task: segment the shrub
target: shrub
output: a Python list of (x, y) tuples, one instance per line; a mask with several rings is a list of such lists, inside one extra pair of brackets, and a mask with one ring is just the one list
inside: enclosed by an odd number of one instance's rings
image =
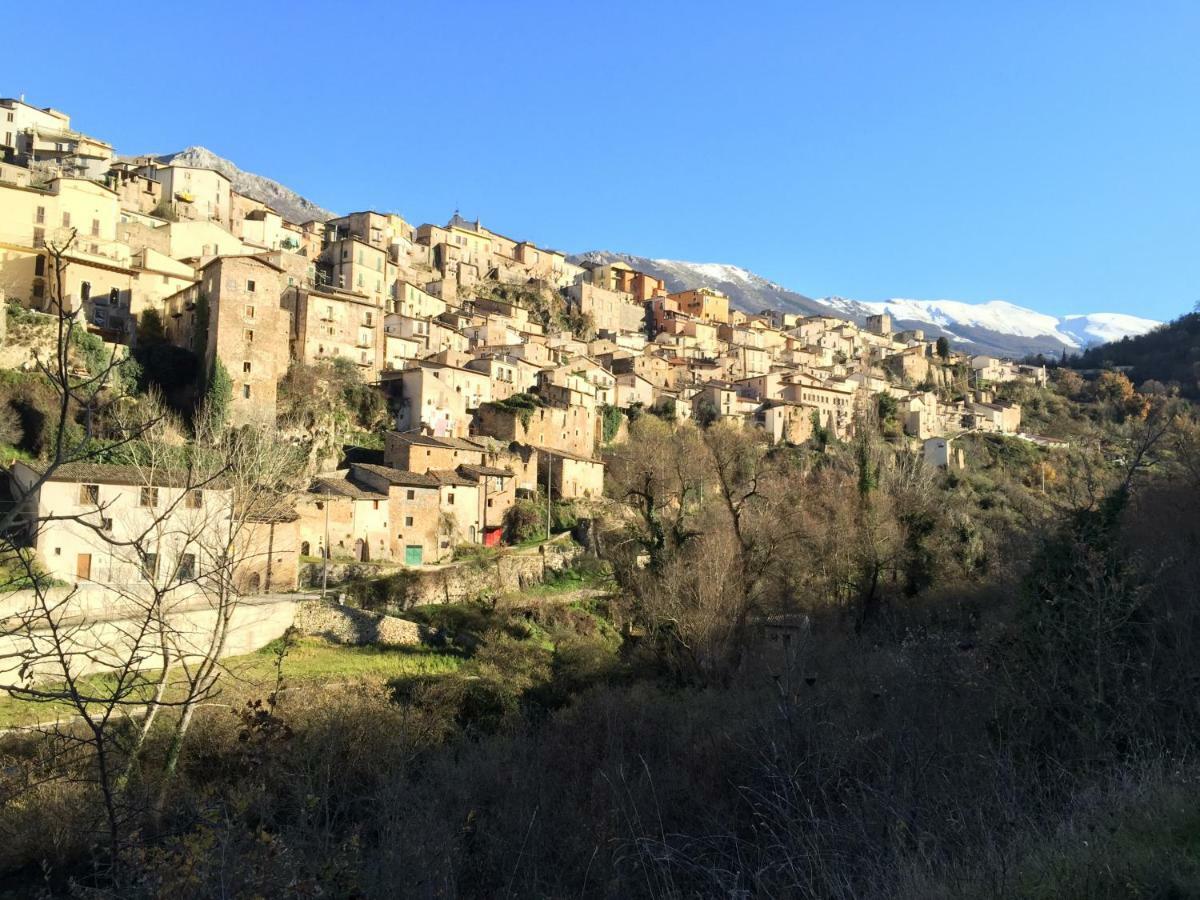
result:
[(6, 401), (0, 404), (0, 443), (15, 447), (21, 444), (24, 434), (21, 417), (11, 404)]
[(544, 539), (546, 535), (545, 522), (545, 506), (532, 499), (519, 500), (509, 508), (504, 517), (504, 532), (506, 541), (510, 543), (522, 543), (527, 541)]

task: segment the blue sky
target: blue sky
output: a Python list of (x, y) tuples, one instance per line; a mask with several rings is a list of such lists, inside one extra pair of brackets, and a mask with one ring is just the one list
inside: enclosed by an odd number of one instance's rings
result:
[(269, 3), (128, 3), (108, 11), (59, 3), (52, 24), (35, 4), (5, 9), (8, 35), (53, 33), (53, 40), (8, 41), (0, 66), (0, 92), (69, 111), (79, 128), (115, 142), (119, 152), (166, 152), (199, 143), (336, 211), (372, 208), (398, 211), (414, 222), (446, 220), (455, 208), (506, 234), (571, 251), (603, 248), (656, 257), (737, 263), (809, 295), (1007, 300), (1055, 314), (1114, 311), (1168, 319), (1192, 308), (1200, 291), (1200, 3), (1010, 2), (619, 2)]

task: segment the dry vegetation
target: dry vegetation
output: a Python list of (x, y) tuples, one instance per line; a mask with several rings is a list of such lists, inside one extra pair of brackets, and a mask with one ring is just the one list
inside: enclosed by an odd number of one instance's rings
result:
[[(563, 582), (570, 590), (606, 588), (608, 599), (556, 603), (553, 588), (523, 605), (430, 607), (416, 611), (447, 663), (444, 671), (347, 674), (340, 686), (303, 690), (287, 659), (249, 703), (202, 708), (168, 784), (160, 763), (170, 752), (172, 711), (145, 737), (119, 799), (119, 832), (107, 832), (87, 762), (46, 741), (9, 736), (0, 784), (0, 862), (9, 891), (84, 896), (657, 897), (1183, 897), (1200, 895), (1200, 781), (1190, 761), (1199, 731), (1200, 431), (1191, 409), (1165, 396), (1131, 395), (1116, 381), (1081, 386), (1066, 376), (1058, 386), (1023, 398), (1046, 422), (1075, 436), (1071, 450), (1046, 451), (1005, 437), (972, 439), (967, 470), (936, 473), (883, 437), (883, 425), (867, 415), (852, 443), (770, 449), (746, 433), (638, 418), (607, 460), (612, 514), (600, 531), (600, 559)], [(794, 625), (787, 663), (763, 636), (763, 621), (786, 613)]]

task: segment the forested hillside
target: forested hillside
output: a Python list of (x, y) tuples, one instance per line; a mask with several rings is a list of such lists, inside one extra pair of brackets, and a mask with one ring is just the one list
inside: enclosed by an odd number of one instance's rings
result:
[(1200, 398), (1200, 310), (1183, 316), (1146, 334), (1091, 348), (1071, 362), (1077, 368), (1093, 369), (1117, 366), (1132, 367), (1132, 376), (1137, 382), (1154, 381), (1168, 388), (1177, 387), (1180, 393), (1192, 399)]
[[(117, 728), (104, 746), (117, 780), (100, 779), (87, 743), (74, 748), (29, 732), (8, 735), (0, 784), (0, 869), (8, 895), (160, 897), (256, 896), (489, 897), (1187, 897), (1199, 892), (1197, 747), (1200, 559), (1200, 431), (1193, 406), (1163, 393), (1140, 393), (1116, 372), (1089, 381), (1062, 369), (1052, 387), (1001, 386), (1039, 429), (1070, 442), (1053, 450), (1000, 434), (962, 437), (965, 468), (933, 469), (897, 438), (890, 405), (862, 409), (855, 438), (842, 442), (818, 429), (806, 445), (769, 447), (749, 431), (636, 413), (607, 451), (607, 501), (587, 522), (589, 554), (564, 578), (525, 592), (448, 606), (404, 608), (401, 576), (350, 585), (347, 601), (410, 621), (419, 646), (346, 648), (292, 635), (263, 653), (230, 662), (224, 691), (200, 709), (176, 766), (169, 768), (171, 708), (135, 743)], [(305, 378), (291, 386), (295, 418), (313, 422)], [(553, 531), (580, 525), (566, 509), (555, 508)], [(502, 551), (486, 551), (465, 564), (490, 567)]]

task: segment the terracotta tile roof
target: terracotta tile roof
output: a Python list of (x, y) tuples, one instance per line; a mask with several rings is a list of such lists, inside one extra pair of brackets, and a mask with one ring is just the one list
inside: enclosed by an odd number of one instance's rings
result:
[(474, 486), (478, 482), (464, 476), (455, 470), (451, 469), (449, 470), (430, 470), (428, 474), (434, 476), (441, 485)]
[(436, 488), (441, 484), (435, 476), (428, 474), (420, 474), (386, 466), (371, 464), (352, 464), (352, 473), (365, 472), (384, 478), (390, 484), (415, 487)]
[(476, 441), (451, 437), (439, 437), (415, 433), (401, 432), (393, 432), (389, 435), (393, 440), (401, 443), (458, 450), (477, 452), (482, 452), (484, 448)]
[[(185, 470), (170, 470), (159, 467), (145, 467), (86, 462), (71, 462), (56, 467), (47, 480), (54, 482), (77, 482), (148, 486), (177, 487), (201, 487), (207, 489), (228, 489), (224, 479), (208, 477), (201, 473), (190, 473)], [(49, 463), (20, 461), (18, 465), (22, 465), (42, 476), (49, 467)]]
[(458, 467), (458, 471), (468, 477), (501, 477), (503, 478), (514, 477), (515, 473), (510, 469), (506, 468), (502, 469), (497, 467), (478, 465), (471, 465), (463, 464)]
[(335, 473), (316, 476), (309, 490), (313, 493), (329, 494), (347, 497), (353, 499), (376, 500), (387, 499), (386, 494), (362, 487), (350, 480), (350, 470), (342, 470)]

